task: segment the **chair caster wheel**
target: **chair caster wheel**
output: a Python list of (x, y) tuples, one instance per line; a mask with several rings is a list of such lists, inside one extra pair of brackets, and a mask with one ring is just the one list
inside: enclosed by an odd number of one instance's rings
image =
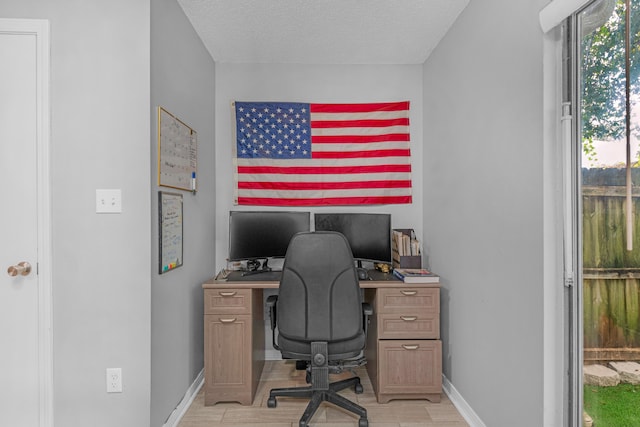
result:
[(277, 402), (275, 397), (269, 397), (267, 401), (267, 406), (270, 408), (274, 408), (277, 406)]
[(359, 421), (358, 427), (368, 427), (368, 420), (365, 418), (360, 418)]
[(299, 427), (308, 427), (308, 425), (306, 421), (301, 421), (303, 420), (299, 421)]
[(307, 371), (306, 375), (305, 376), (305, 380), (307, 384), (311, 384), (312, 379), (311, 374), (311, 373)]
[(356, 386), (354, 387), (356, 395), (357, 394), (362, 394), (363, 392), (363, 388), (362, 384), (359, 383), (354, 385)]

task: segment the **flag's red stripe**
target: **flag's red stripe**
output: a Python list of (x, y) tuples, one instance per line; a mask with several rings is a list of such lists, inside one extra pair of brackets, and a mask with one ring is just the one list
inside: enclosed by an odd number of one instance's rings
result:
[(320, 166), (316, 167), (310, 166), (307, 167), (303, 166), (282, 167), (276, 166), (238, 166), (237, 170), (238, 174), (305, 174), (345, 174), (368, 173), (401, 172), (411, 172), (411, 164), (388, 164), (386, 165), (372, 165), (350, 166)]
[(316, 183), (312, 182), (248, 182), (238, 181), (238, 187), (240, 189), (283, 190), (326, 190), (349, 189), (378, 188), (411, 188), (411, 180), (398, 180), (396, 181), (365, 181), (343, 182), (320, 182)]
[(393, 157), (410, 156), (410, 151), (405, 149), (398, 149), (394, 150), (380, 150), (358, 151), (334, 152), (312, 152), (312, 159), (331, 159), (354, 158), (362, 158), (385, 157)]
[(388, 141), (393, 142), (403, 142), (410, 141), (409, 134), (393, 134), (371, 135), (312, 135), (312, 142), (321, 143), (359, 143), (382, 142)]
[(335, 205), (379, 204), (408, 204), (412, 203), (412, 196), (377, 196), (369, 197), (365, 196), (359, 197), (312, 198), (293, 199), (289, 198), (270, 198), (248, 197), (238, 197), (238, 205), (252, 205), (275, 206), (312, 206)]
[(351, 120), (338, 120), (334, 121), (322, 120), (311, 120), (311, 128), (340, 128), (363, 127), (375, 127), (402, 126), (409, 126), (409, 118), (398, 118), (396, 119), (373, 119)]
[(310, 104), (310, 113), (347, 113), (366, 112), (389, 111), (394, 111), (409, 110), (409, 101), (401, 101), (403, 102), (383, 103), (353, 104)]

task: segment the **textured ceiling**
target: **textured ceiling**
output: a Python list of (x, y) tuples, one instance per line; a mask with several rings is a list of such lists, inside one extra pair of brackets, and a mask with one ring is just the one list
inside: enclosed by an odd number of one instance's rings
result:
[(246, 63), (358, 64), (419, 64), (424, 62), (470, 0), (178, 0), (215, 62)]

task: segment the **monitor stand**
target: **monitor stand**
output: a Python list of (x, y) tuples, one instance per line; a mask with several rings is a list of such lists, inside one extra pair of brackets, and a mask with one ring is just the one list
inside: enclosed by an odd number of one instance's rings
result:
[[(246, 276), (258, 274), (272, 271), (271, 267), (268, 266), (268, 258), (265, 258), (260, 267), (247, 271), (242, 272), (242, 276)], [(257, 263), (260, 262), (256, 260), (253, 262)]]

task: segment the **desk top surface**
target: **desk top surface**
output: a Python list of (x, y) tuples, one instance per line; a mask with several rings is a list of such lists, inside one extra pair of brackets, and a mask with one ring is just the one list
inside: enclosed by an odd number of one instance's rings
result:
[[(241, 272), (235, 271), (230, 273), (226, 279), (216, 279), (215, 277), (208, 280), (203, 284), (203, 288), (219, 288), (223, 287), (244, 288), (278, 288), (281, 271), (274, 271), (261, 273), (253, 275), (242, 276)], [(360, 280), (360, 288), (367, 288), (396, 287), (440, 287), (440, 283), (405, 283), (396, 278), (392, 273), (385, 273), (375, 270), (368, 270), (370, 280)]]

